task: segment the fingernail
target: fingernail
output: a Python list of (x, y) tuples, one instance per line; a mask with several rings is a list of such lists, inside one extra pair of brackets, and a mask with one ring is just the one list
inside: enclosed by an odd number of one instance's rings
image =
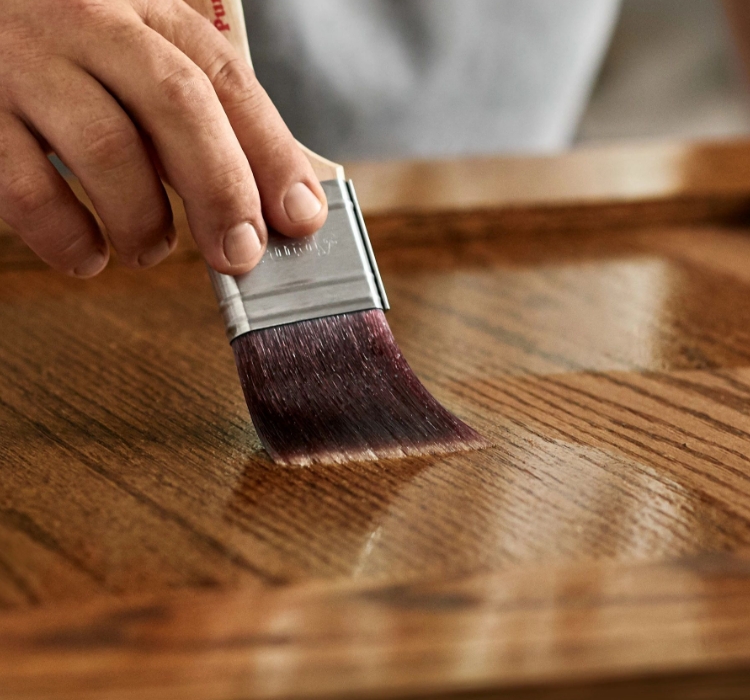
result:
[(73, 270), (73, 274), (77, 277), (82, 278), (88, 278), (93, 276), (100, 272), (106, 265), (108, 261), (108, 255), (106, 251), (102, 251), (100, 250), (93, 254), (85, 261), (79, 265)]
[(313, 218), (320, 212), (323, 207), (322, 203), (304, 183), (299, 182), (292, 186), (287, 193), (284, 200), (284, 207), (288, 217), (293, 222), (302, 222)]
[(226, 234), (223, 243), (223, 248), (224, 254), (229, 263), (234, 266), (239, 266), (249, 264), (255, 260), (262, 248), (261, 243), (255, 228), (250, 223), (243, 223), (236, 226)]

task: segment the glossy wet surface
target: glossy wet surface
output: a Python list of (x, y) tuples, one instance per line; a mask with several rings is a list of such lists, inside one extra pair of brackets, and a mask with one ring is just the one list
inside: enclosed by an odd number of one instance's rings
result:
[(315, 577), (373, 577), (390, 580), (469, 572), (550, 560), (591, 559), (645, 560), (743, 547), (750, 537), (749, 428), (750, 278), (681, 257), (680, 246), (735, 242), (739, 252), (748, 247), (745, 232), (703, 230), (519, 236), (440, 249), (422, 247), (386, 251), (379, 260), (394, 304), (389, 320), (400, 345), (419, 376), (444, 403), (487, 435), (495, 446), (481, 453), (299, 470), (274, 467), (258, 447), (201, 263), (180, 262), (138, 275), (116, 267), (87, 285), (45, 271), (5, 272), (0, 280), (1, 386), (0, 602), (7, 606), (87, 597), (93, 591), (117, 592), (294, 581)]
[[(494, 238), (440, 246), (384, 246), (378, 257), (393, 309), (388, 318), (398, 343), (417, 374), (441, 402), (492, 440), (492, 448), (475, 453), (300, 469), (278, 467), (268, 460), (255, 437), (203, 264), (189, 255), (144, 274), (113, 267), (91, 282), (72, 281), (36, 266), (0, 265), (0, 584), (0, 686), (6, 697), (173, 697), (169, 692), (196, 699), (336, 693), (416, 693), (547, 683), (550, 679), (632, 677), (643, 671), (703, 672), (717, 661), (743, 670), (750, 653), (747, 549), (750, 537), (750, 243), (746, 229), (705, 225), (498, 233)], [(151, 672), (135, 663), (148, 648)]]

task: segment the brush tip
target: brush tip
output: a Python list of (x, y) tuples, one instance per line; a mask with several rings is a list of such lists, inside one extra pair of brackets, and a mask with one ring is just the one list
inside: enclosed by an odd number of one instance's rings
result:
[(265, 448), (277, 463), (298, 466), (379, 460), (480, 449), (490, 445), (482, 436), (440, 405), (416, 377), (398, 348), (382, 311), (373, 310), (301, 322), (247, 333), (232, 342), (242, 386), (255, 428)]

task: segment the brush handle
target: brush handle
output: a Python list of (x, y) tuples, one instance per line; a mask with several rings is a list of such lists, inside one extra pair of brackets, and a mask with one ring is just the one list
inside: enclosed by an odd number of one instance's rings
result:
[[(185, 0), (196, 10), (211, 20), (219, 31), (223, 34), (252, 68), (252, 61), (248, 42), (242, 0)], [(320, 181), (339, 179), (345, 179), (343, 166), (320, 156), (303, 145), (299, 144), (312, 166), (316, 175)]]

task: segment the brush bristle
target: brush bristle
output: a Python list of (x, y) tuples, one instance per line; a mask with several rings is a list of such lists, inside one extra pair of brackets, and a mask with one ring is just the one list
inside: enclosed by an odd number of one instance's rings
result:
[(441, 406), (419, 381), (398, 348), (382, 311), (373, 310), (306, 321), (247, 333), (232, 342), (239, 374), (252, 419), (260, 439), (274, 461), (284, 464), (304, 466), (316, 463), (342, 463), (486, 448), (488, 444), (479, 434)]

